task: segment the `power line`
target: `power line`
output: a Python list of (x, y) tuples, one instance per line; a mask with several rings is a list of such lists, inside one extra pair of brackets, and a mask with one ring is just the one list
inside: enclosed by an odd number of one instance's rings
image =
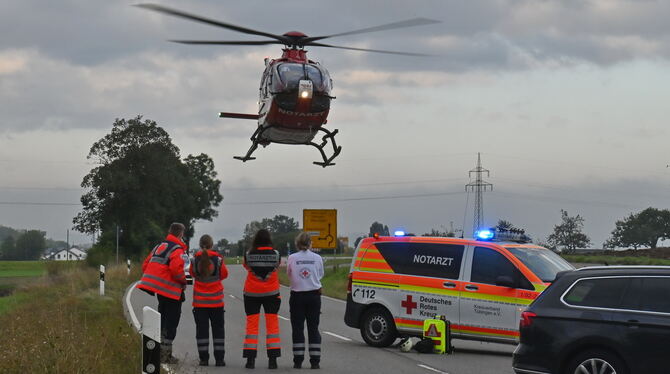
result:
[(24, 201), (14, 202), (0, 201), (0, 205), (6, 205), (25, 206), (29, 205), (36, 206), (81, 206), (81, 203), (77, 203), (55, 202), (28, 202)]
[(224, 204), (229, 205), (259, 205), (282, 204), (308, 203), (321, 202), (343, 202), (354, 201), (377, 200), (394, 199), (415, 198), (432, 197), (454, 195), (462, 194), (463, 192), (457, 191), (459, 192), (451, 192), (435, 193), (421, 194), (401, 195), (385, 196), (365, 197), (349, 198), (327, 199), (320, 198), (320, 199), (293, 200), (275, 201), (242, 202), (230, 203), (226, 204), (224, 199)]

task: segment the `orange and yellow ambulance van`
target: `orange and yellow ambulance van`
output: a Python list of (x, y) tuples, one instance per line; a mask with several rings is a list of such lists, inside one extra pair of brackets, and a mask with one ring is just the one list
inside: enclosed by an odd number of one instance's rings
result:
[(517, 344), (519, 335), (518, 326), (521, 313), (554, 279), (558, 272), (575, 269), (572, 265), (550, 250), (530, 243), (530, 239), (520, 232), (481, 230), (475, 239), (443, 237), (391, 236), (387, 237), (375, 236), (361, 240), (355, 251), (350, 270), (345, 322), (348, 326), (360, 329), (363, 338), (370, 346), (387, 347), (400, 335), (422, 335), (423, 320), (441, 315), (451, 322), (451, 338)]

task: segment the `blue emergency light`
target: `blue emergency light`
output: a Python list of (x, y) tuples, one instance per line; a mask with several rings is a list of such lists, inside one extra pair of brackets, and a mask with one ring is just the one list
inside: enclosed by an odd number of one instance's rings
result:
[(494, 235), (494, 233), (492, 230), (486, 229), (481, 229), (483, 230), (478, 230), (475, 234), (476, 238), (480, 240), (489, 240), (493, 239)]
[(397, 230), (394, 232), (394, 236), (405, 236), (405, 232), (401, 230)]

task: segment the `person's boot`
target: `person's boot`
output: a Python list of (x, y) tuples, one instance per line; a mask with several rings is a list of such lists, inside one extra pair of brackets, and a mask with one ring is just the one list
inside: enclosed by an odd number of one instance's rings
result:
[(206, 359), (200, 359), (199, 362), (199, 366), (208, 366), (208, 360)]
[(311, 361), (311, 369), (320, 369), (320, 366), (319, 362), (315, 361)]
[(268, 368), (271, 369), (277, 369), (278, 367), (277, 362), (277, 358), (275, 357), (269, 357), (269, 361)]
[(245, 367), (245, 368), (250, 369), (251, 369), (255, 368), (255, 358), (249, 357), (248, 356), (247, 361)]
[(216, 360), (215, 366), (220, 367), (225, 367), (226, 365), (225, 366), (225, 361), (222, 359), (218, 360)]
[(300, 361), (298, 360), (294, 360), (294, 363), (293, 368), (297, 369), (301, 369), (302, 367), (302, 362), (300, 359)]

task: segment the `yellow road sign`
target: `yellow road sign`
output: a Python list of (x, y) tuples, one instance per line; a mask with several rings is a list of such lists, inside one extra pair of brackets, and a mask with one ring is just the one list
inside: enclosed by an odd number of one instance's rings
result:
[(335, 249), (337, 246), (337, 209), (303, 209), (303, 229), (312, 236), (312, 248), (329, 249)]

